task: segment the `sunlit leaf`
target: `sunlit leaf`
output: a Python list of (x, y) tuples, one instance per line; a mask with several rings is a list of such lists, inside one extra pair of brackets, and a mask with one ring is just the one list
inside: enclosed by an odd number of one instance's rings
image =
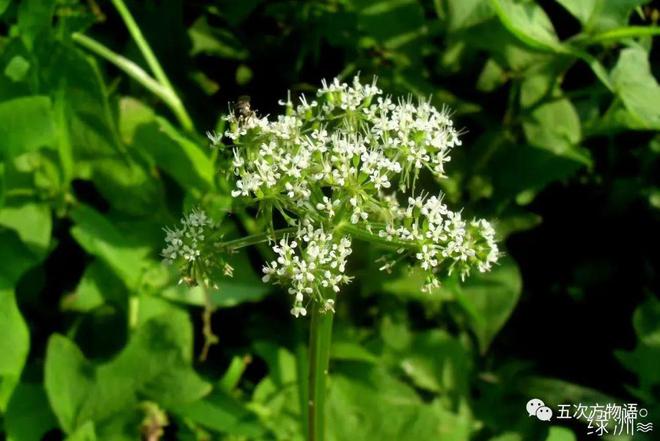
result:
[(423, 403), (413, 389), (386, 373), (382, 368), (351, 364), (337, 370), (333, 376), (328, 397), (328, 439), (334, 441), (349, 439), (358, 441), (380, 439), (430, 439), (442, 441), (455, 441), (468, 440), (470, 432), (470, 416), (465, 414), (456, 414), (444, 409), (438, 401)]
[(490, 2), (505, 27), (513, 34), (523, 42), (533, 48), (556, 50), (559, 46), (559, 41), (557, 37), (552, 23), (542, 8), (533, 1), (497, 0), (491, 0)]
[(8, 100), (0, 103), (0, 119), (2, 123), (0, 127), (0, 139), (2, 139), (3, 147), (0, 151), (0, 157), (6, 159), (43, 147), (53, 145), (55, 134), (50, 98), (43, 96), (32, 96)]
[(17, 232), (22, 241), (38, 253), (42, 253), (47, 249), (51, 239), (52, 223), (50, 209), (44, 204), (29, 203), (17, 206), (6, 206), (0, 209), (0, 225), (10, 228)]
[(192, 328), (186, 313), (180, 312), (153, 318), (140, 326), (120, 355), (108, 363), (97, 366), (86, 359), (74, 343), (62, 336), (54, 335), (49, 342), (46, 359), (45, 382), (49, 400), (62, 428), (68, 433), (72, 433), (91, 421), (100, 427), (111, 423), (113, 418), (136, 406), (140, 397), (145, 397), (165, 407), (176, 406), (195, 401), (210, 392), (210, 385), (202, 380), (191, 367), (192, 351)]
[(626, 108), (634, 117), (640, 128), (660, 130), (660, 86), (652, 73), (647, 53), (639, 45), (623, 50), (615, 67), (612, 72), (612, 82), (615, 86), (616, 92), (623, 102)]

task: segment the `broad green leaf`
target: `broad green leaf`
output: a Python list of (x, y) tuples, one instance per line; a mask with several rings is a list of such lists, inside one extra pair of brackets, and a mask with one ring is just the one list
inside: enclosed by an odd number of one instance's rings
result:
[(34, 203), (26, 203), (26, 204), (15, 206), (6, 206), (0, 209), (0, 224), (17, 232), (22, 241), (29, 247), (38, 254), (44, 253), (48, 248), (51, 238), (52, 222), (50, 210), (48, 206), (44, 204)]
[(570, 100), (564, 98), (552, 79), (552, 73), (544, 73), (526, 78), (521, 87), (521, 107), (530, 109), (528, 114), (523, 121), (523, 126), (528, 142), (537, 147), (543, 148), (557, 155), (566, 157), (588, 165), (591, 163), (589, 156), (577, 146), (582, 139), (580, 120), (578, 115)]
[(184, 188), (190, 190), (205, 190), (213, 186), (215, 171), (213, 164), (208, 155), (209, 149), (204, 145), (199, 145), (178, 132), (174, 127), (165, 120), (159, 117), (156, 122), (139, 126), (134, 135), (134, 146), (148, 152), (155, 160), (157, 165), (170, 175)]
[(634, 46), (621, 51), (618, 62), (612, 72), (611, 77), (617, 94), (623, 102), (626, 108), (634, 118), (640, 128), (647, 129), (660, 130), (660, 87), (652, 72), (647, 53), (639, 46)]
[(560, 44), (552, 24), (550, 20), (543, 9), (533, 1), (499, 0), (489, 0), (505, 28), (523, 42), (533, 48), (544, 50), (559, 50)]
[(90, 207), (80, 204), (70, 213), (75, 225), (70, 232), (80, 245), (89, 253), (99, 258), (113, 270), (126, 284), (130, 288), (135, 288), (146, 266), (146, 258), (149, 253), (150, 249), (138, 244), (131, 240), (106, 218)]
[(13, 393), (5, 414), (5, 427), (8, 441), (25, 441), (42, 440), (45, 433), (57, 427), (57, 421), (49, 405), (48, 400), (43, 385), (39, 383), (25, 383), (21, 382), (17, 386)]
[(481, 352), (485, 352), (488, 348), (493, 339), (509, 318), (515, 307), (520, 297), (522, 286), (521, 276), (517, 265), (510, 258), (501, 260), (491, 272), (473, 275), (468, 281), (456, 287), (456, 297), (461, 305), (465, 308), (470, 318), (470, 325), (477, 338)]
[(239, 401), (222, 392), (216, 392), (211, 395), (201, 400), (196, 401), (190, 404), (172, 410), (177, 416), (186, 418), (206, 428), (217, 432), (256, 439), (265, 435), (266, 430), (259, 422), (256, 415), (250, 411)]
[(447, 410), (436, 400), (429, 403), (423, 403), (414, 390), (387, 373), (384, 369), (363, 364), (350, 364), (336, 369), (332, 377), (327, 403), (328, 425), (328, 440), (333, 441), (353, 440), (358, 441), (411, 439), (415, 440), (468, 441), (470, 433), (471, 419), (468, 412), (453, 413)]
[(29, 330), (16, 303), (14, 293), (5, 279), (0, 279), (0, 334), (3, 338), (0, 338), (0, 412), (4, 412), (14, 389), (17, 385), (27, 357), (30, 345)]
[(43, 96), (31, 96), (8, 100), (0, 103), (0, 138), (3, 144), (0, 150), (0, 158), (7, 159), (42, 147), (54, 145), (55, 137), (55, 126), (53, 122), (50, 98)]
[(192, 326), (185, 311), (155, 317), (139, 326), (126, 347), (113, 361), (97, 366), (87, 361), (76, 345), (64, 337), (57, 335), (52, 336), (49, 342), (46, 359), (45, 382), (49, 400), (62, 428), (68, 433), (72, 433), (89, 421), (94, 422), (98, 429), (126, 420), (126, 412), (135, 409), (139, 399), (147, 398), (166, 408), (180, 406), (196, 401), (210, 392), (210, 385), (202, 380), (192, 368)]
[(55, 334), (49, 338), (46, 356), (44, 384), (51, 407), (59, 422), (60, 427), (67, 433), (73, 432), (78, 426), (85, 422), (79, 420), (79, 415), (91, 393), (95, 378), (94, 368), (91, 363), (86, 360), (81, 352), (74, 343), (62, 336)]

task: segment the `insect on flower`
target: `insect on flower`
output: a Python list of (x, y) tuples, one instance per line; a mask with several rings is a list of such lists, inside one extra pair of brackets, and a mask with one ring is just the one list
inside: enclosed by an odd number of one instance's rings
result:
[(251, 107), (251, 97), (247, 95), (243, 95), (238, 97), (237, 102), (236, 100), (235, 110), (238, 116), (238, 120), (241, 122), (247, 122), (251, 117), (255, 115), (254, 111)]

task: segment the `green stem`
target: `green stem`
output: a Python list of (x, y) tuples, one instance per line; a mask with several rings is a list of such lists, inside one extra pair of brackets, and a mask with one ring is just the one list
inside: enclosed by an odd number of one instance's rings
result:
[(139, 66), (132, 61), (114, 52), (102, 44), (91, 38), (79, 33), (73, 33), (71, 38), (82, 46), (113, 64), (144, 87), (162, 100), (168, 105), (175, 115), (184, 129), (189, 130), (193, 129), (192, 121), (187, 114), (178, 96), (170, 89), (155, 80)]
[(586, 35), (576, 40), (581, 43), (586, 41), (586, 44), (592, 44), (627, 38), (634, 38), (650, 36), (651, 37), (660, 35), (660, 26), (627, 26), (609, 30), (595, 35)]
[(328, 372), (332, 327), (334, 314), (330, 312), (324, 312), (321, 304), (314, 302), (312, 308), (310, 329), (308, 385), (309, 393), (307, 419), (307, 441), (323, 441), (325, 433), (325, 403), (326, 383)]
[(399, 248), (412, 248), (415, 244), (410, 242), (406, 242), (394, 239), (390, 240), (386, 238), (370, 232), (355, 225), (347, 223), (344, 223), (337, 226), (336, 231), (343, 233), (347, 233), (351, 235), (351, 237), (371, 243), (375, 243), (382, 246), (398, 249)]
[(298, 227), (288, 227), (270, 232), (258, 233), (232, 240), (217, 243), (216, 247), (231, 251), (237, 250), (248, 246), (255, 245), (266, 242), (269, 240), (281, 237), (286, 234), (298, 231)]
[(172, 101), (172, 97), (167, 89), (160, 84), (145, 72), (142, 68), (132, 61), (114, 52), (95, 40), (83, 34), (78, 33), (74, 33), (71, 38), (82, 46), (113, 64), (125, 73), (168, 104)]
[(296, 372), (297, 379), (299, 404), (301, 413), (302, 433), (307, 433), (308, 427), (308, 408), (309, 392), (308, 388), (309, 362), (309, 349), (306, 340), (307, 335), (303, 320), (294, 320), (295, 344)]
[(130, 12), (122, 0), (112, 0), (113, 4), (118, 11), (136, 44), (159, 83), (166, 87), (168, 89), (173, 91), (174, 90), (169, 80), (141, 31)]

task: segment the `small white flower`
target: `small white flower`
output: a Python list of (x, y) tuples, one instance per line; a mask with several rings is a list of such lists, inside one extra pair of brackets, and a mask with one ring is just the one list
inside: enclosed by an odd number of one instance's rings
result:
[(207, 137), (210, 141), (212, 146), (216, 146), (221, 143), (222, 138), (223, 134), (219, 134), (213, 131), (207, 131), (206, 134)]

